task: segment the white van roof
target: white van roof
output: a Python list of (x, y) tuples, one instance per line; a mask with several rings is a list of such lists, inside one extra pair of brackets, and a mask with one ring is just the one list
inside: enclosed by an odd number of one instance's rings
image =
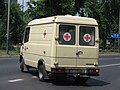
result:
[(67, 15), (63, 16), (55, 16), (49, 17), (38, 19), (33, 20), (27, 24), (29, 25), (28, 26), (39, 24), (51, 23), (55, 22), (58, 23), (56, 22), (61, 23), (68, 23), (77, 24), (90, 25), (98, 25), (96, 20), (92, 18), (84, 17), (76, 16)]

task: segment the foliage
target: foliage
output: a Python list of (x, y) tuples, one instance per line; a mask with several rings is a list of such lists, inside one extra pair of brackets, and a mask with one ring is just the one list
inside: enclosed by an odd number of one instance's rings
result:
[(37, 1), (33, 0), (29, 0), (31, 1), (27, 3), (28, 5), (28, 10), (26, 12), (26, 17), (28, 17), (28, 14), (31, 19), (37, 18), (34, 16), (39, 15), (40, 15), (40, 18), (45, 17), (47, 17), (57, 15), (64, 15), (68, 14), (75, 15), (77, 13), (81, 14), (83, 12), (79, 12), (81, 11), (80, 8), (84, 7), (84, 0), (35, 0)]
[[(109, 40), (112, 44), (114, 41), (114, 39), (111, 39), (110, 36), (111, 33), (117, 33), (118, 31), (118, 24), (119, 16), (118, 18), (119, 13), (120, 1), (118, 0), (35, 0), (30, 0), (30, 2), (28, 2), (28, 7), (29, 7), (27, 11), (26, 10), (27, 15), (29, 15), (31, 19), (34, 19), (36, 14), (39, 15), (41, 16), (39, 17), (46, 17), (56, 15), (63, 15), (68, 14), (75, 15), (77, 14), (81, 16), (85, 16), (94, 18), (98, 21), (99, 27), (100, 37), (100, 41), (102, 42), (100, 47), (106, 48), (104, 47), (108, 46), (106, 44), (106, 40)], [(112, 45), (114, 45), (113, 43)]]
[(4, 10), (4, 2), (3, 4), (4, 0), (0, 0), (0, 20), (3, 16)]
[(23, 32), (24, 28), (24, 23), (23, 19), (22, 12), (19, 5), (18, 4), (16, 5), (17, 4), (12, 4), (11, 7), (10, 21), (10, 30), (9, 35), (10, 33), (10, 39), (11, 41), (10, 42), (16, 45), (16, 44), (21, 42)]
[[(67, 14), (83, 16), (95, 18), (98, 22), (99, 26), (100, 38), (100, 47), (106, 48), (106, 40), (108, 39), (111, 43), (110, 47), (117, 45), (117, 43), (115, 39), (111, 39), (110, 36), (111, 33), (118, 33), (118, 23), (119, 18), (118, 16), (119, 14), (120, 0), (29, 0), (31, 1), (27, 2), (28, 6), (28, 9), (23, 13), (19, 4), (11, 4), (10, 13), (10, 45), (18, 44), (18, 43), (22, 41), (23, 31), (27, 23), (33, 19), (47, 17), (57, 15), (63, 15)], [(0, 47), (5, 47), (6, 43), (6, 38), (7, 12), (7, 4), (3, 3), (4, 1), (5, 0), (0, 0), (0, 39)], [(24, 18), (23, 16), (24, 14)], [(115, 45), (114, 43), (115, 41)]]
[[(10, 11), (10, 22), (9, 37), (9, 44), (10, 46), (15, 45), (21, 42), (22, 40), (23, 30), (25, 29), (23, 29), (25, 24), (24, 23), (22, 15), (21, 6), (18, 4), (13, 4), (15, 3), (11, 4)], [(2, 23), (0, 23), (0, 47), (4, 49), (5, 49), (6, 45), (6, 40), (7, 26), (6, 27), (7, 23), (7, 3), (4, 3), (4, 11), (3, 16), (1, 20)]]
[[(10, 53), (9, 56), (14, 56), (19, 55), (19, 51), (13, 50), (8, 52)], [(7, 56), (6, 54), (6, 50), (0, 50), (0, 56), (4, 56), (2, 57)]]
[(101, 44), (105, 49), (106, 45), (106, 40), (108, 40), (113, 43), (114, 41), (114, 39), (111, 39), (110, 36), (111, 33), (118, 33), (118, 22), (119, 18), (118, 20), (119, 16), (118, 18), (119, 14), (119, 10), (120, 2), (119, 0), (108, 0), (110, 1), (104, 0), (86, 0), (85, 4), (86, 12), (87, 13), (89, 17), (93, 17), (94, 18), (98, 21), (100, 33), (100, 35), (99, 35), (101, 40), (103, 40), (103, 43)]

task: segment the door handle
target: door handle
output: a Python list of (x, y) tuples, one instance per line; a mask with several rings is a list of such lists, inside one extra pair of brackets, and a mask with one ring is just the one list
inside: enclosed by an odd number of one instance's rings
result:
[(84, 53), (81, 51), (79, 51), (76, 53), (77, 57), (80, 53), (80, 55)]

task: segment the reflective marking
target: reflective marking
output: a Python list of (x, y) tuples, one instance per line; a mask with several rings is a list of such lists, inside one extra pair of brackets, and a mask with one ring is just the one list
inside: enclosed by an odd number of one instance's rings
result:
[(103, 67), (108, 67), (115, 66), (119, 66), (120, 64), (119, 62), (118, 64), (114, 64), (104, 65), (98, 66), (102, 68)]
[(15, 79), (13, 80), (8, 80), (8, 82), (13, 83), (14, 82), (23, 81), (25, 79)]
[(39, 78), (36, 76), (32, 76), (32, 78)]

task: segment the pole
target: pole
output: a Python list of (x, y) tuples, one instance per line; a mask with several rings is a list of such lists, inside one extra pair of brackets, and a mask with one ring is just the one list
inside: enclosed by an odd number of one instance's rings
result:
[(22, 0), (22, 12), (24, 12), (24, 0)]
[(22, 0), (22, 29), (24, 29), (24, 0)]
[(7, 38), (6, 45), (7, 43), (6, 47), (6, 51), (8, 55), (9, 53), (9, 27), (10, 15), (10, 0), (8, 0), (8, 13), (7, 26), (7, 32), (6, 36), (7, 34)]
[[(120, 54), (120, 39), (118, 39), (118, 51)], [(118, 32), (120, 35), (120, 7), (119, 10), (119, 32)]]

